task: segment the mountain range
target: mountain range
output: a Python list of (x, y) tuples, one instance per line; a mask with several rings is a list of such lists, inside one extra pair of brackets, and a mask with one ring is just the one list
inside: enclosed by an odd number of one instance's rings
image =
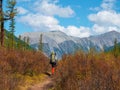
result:
[(28, 32), (21, 35), (23, 37), (29, 37), (30, 39), (30, 44), (34, 49), (38, 50), (38, 47), (40, 39), (40, 35), (42, 34), (42, 36), (43, 50), (44, 52), (48, 57), (52, 51), (55, 51), (57, 54), (57, 56), (59, 59), (63, 56), (61, 55), (67, 54), (71, 54), (78, 50), (80, 50), (80, 49), (86, 52), (90, 50), (90, 48), (95, 48), (96, 51), (103, 51), (103, 50), (108, 48), (114, 45), (114, 42), (116, 38), (118, 43), (120, 42), (120, 33), (115, 31), (111, 31), (100, 35), (92, 36), (84, 38), (75, 37), (69, 36), (64, 33), (60, 31), (52, 31), (50, 32)]

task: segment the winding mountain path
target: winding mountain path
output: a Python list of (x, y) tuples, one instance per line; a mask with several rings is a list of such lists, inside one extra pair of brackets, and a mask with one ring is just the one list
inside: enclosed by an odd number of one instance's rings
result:
[(54, 87), (53, 77), (52, 79), (50, 76), (46, 76), (45, 80), (42, 82), (29, 88), (28, 90), (48, 90)]

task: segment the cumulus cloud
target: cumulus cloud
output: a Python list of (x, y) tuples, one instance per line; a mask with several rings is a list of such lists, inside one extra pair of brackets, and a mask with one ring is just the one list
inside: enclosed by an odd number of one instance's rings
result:
[(35, 9), (35, 11), (42, 13), (41, 14), (53, 16), (56, 15), (60, 17), (70, 17), (74, 15), (75, 14), (73, 10), (72, 10), (70, 6), (63, 7), (56, 4), (58, 1), (56, 1), (56, 0), (51, 2), (51, 0), (43, 0), (41, 1), (36, 1), (34, 5)]
[(89, 20), (94, 23), (93, 27), (92, 28), (93, 32), (97, 34), (99, 34), (110, 31), (114, 30), (119, 31), (120, 29), (120, 13), (117, 13), (114, 9), (115, 4), (116, 0), (103, 0), (103, 1), (99, 8), (101, 8), (98, 12), (94, 14), (90, 14), (88, 17)]
[(120, 14), (115, 12), (116, 11), (111, 12), (113, 11), (101, 11), (96, 14), (93, 14), (89, 15), (89, 20), (97, 24), (105, 26), (112, 26), (112, 25), (120, 27)]
[(74, 26), (69, 26), (65, 29), (67, 30), (63, 30), (66, 31), (68, 35), (80, 37), (86, 37), (90, 36), (90, 29), (88, 27), (80, 26), (79, 28)]
[(52, 31), (59, 30), (67, 34), (67, 35), (81, 37), (88, 37), (90, 34), (90, 29), (88, 27), (80, 26), (81, 27), (71, 26), (73, 25), (65, 27), (60, 25), (59, 22), (60, 21), (53, 16), (57, 16), (56, 15), (62, 18), (68, 18), (74, 16), (75, 12), (72, 10), (70, 6), (64, 6), (66, 7), (60, 6), (58, 3), (57, 5), (58, 1), (59, 0), (38, 0), (37, 2), (36, 0), (33, 6), (37, 8), (33, 9), (33, 12), (27, 12), (29, 11), (21, 7), (18, 7), (18, 9), (20, 12), (20, 14), (24, 14), (26, 15), (22, 15), (16, 20), (19, 22), (23, 23), (28, 26), (32, 28), (35, 31)]
[(112, 10), (114, 6), (114, 4), (116, 0), (103, 0), (103, 4), (102, 2), (101, 7), (105, 10)]
[(67, 34), (67, 35), (81, 37), (88, 37), (90, 34), (90, 29), (86, 27), (80, 26), (82, 27), (77, 28), (79, 27), (72, 26), (68, 26), (66, 29), (64, 26), (59, 25), (59, 21), (55, 18), (50, 16), (47, 16), (39, 14), (29, 14), (25, 16), (22, 16), (22, 17), (18, 19), (18, 21), (23, 23), (29, 26), (31, 26), (31, 28), (32, 28), (36, 31), (44, 31), (42, 32), (48, 31), (52, 31), (59, 30)]
[(67, 27), (62, 26), (59, 24), (59, 20), (54, 16), (59, 16), (61, 18), (69, 18), (75, 15), (75, 13), (73, 9), (69, 6), (62, 6), (58, 4), (59, 0), (38, 0), (34, 1), (32, 8), (33, 10), (33, 12), (27, 12), (29, 11), (21, 7), (18, 8), (21, 14), (26, 14), (19, 17), (18, 21), (27, 25), (34, 29), (32, 30), (39, 31), (52, 31), (59, 30), (66, 33), (68, 35), (80, 37), (86, 37), (90, 36), (92, 32), (95, 34), (99, 34), (110, 31), (114, 30), (119, 31), (120, 29), (120, 13), (118, 13), (113, 9), (115, 1), (116, 0), (103, 0), (102, 4), (98, 7), (94, 8), (91, 8), (91, 10), (96, 10), (97, 12), (98, 13), (90, 14), (88, 17), (89, 20), (95, 24), (91, 27), (80, 26), (78, 27), (72, 25), (68, 25)]
[(108, 26), (110, 27), (103, 26), (96, 24), (94, 24), (92, 28), (95, 33), (98, 34), (99, 34), (111, 31), (119, 31), (120, 28), (119, 28), (115, 26)]
[(109, 11), (113, 10), (113, 9), (115, 5), (116, 0), (103, 0), (100, 6), (98, 7), (90, 7), (89, 9), (93, 11), (99, 11), (104, 10)]
[(18, 20), (18, 21), (23, 23), (27, 25), (32, 27), (35, 31), (46, 31), (51, 30), (58, 25), (59, 21), (58, 23), (58, 20), (53, 17), (49, 16), (47, 16), (39, 14), (28, 14), (28, 15), (20, 17)]

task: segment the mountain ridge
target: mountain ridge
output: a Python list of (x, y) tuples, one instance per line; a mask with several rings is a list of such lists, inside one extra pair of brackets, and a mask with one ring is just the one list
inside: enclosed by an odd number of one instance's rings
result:
[(30, 37), (30, 43), (33, 48), (38, 49), (38, 45), (40, 37), (40, 34), (43, 34), (43, 41), (42, 39), (43, 43), (43, 50), (46, 55), (49, 56), (51, 51), (55, 51), (57, 54), (59, 59), (60, 58), (62, 57), (62, 55), (67, 54), (71, 54), (80, 49), (82, 49), (84, 51), (89, 51), (89, 49), (94, 47), (97, 51), (103, 51), (105, 47), (106, 48), (110, 47), (114, 45), (114, 43), (115, 37), (120, 43), (120, 33), (115, 31), (111, 31), (100, 35), (87, 37), (85, 38), (81, 38), (77, 37), (69, 36), (64, 33), (60, 31), (53, 31), (49, 32), (38, 32), (26, 34), (26, 33), (20, 36), (24, 37), (25, 36)]

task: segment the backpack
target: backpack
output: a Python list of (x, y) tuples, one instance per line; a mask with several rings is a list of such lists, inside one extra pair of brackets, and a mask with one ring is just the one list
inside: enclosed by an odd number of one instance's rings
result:
[(50, 64), (55, 63), (56, 63), (56, 56), (53, 52), (50, 56)]

